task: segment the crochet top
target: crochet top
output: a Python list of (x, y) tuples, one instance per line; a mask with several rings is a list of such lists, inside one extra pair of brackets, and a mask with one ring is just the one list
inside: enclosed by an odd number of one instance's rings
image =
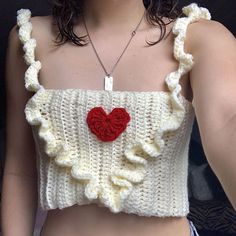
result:
[(24, 53), (23, 57), (28, 67), (25, 73), (24, 81), (26, 90), (34, 92), (27, 102), (24, 110), (27, 122), (31, 125), (37, 153), (38, 191), (40, 205), (43, 210), (48, 210), (57, 208), (62, 209), (76, 204), (81, 205), (95, 203), (100, 206), (109, 208), (112, 213), (122, 212), (131, 213), (142, 216), (186, 216), (189, 212), (189, 206), (187, 182), (188, 172), (188, 157), (189, 143), (195, 114), (193, 104), (180, 94), (181, 88), (179, 81), (180, 77), (191, 70), (194, 63), (193, 56), (184, 52), (184, 42), (188, 24), (202, 18), (210, 20), (211, 16), (207, 8), (199, 7), (195, 2), (181, 8), (185, 16), (179, 18), (174, 22), (173, 31), (175, 35), (173, 55), (179, 63), (178, 69), (168, 74), (165, 79), (169, 91), (116, 91), (75, 89), (46, 89), (39, 83), (38, 76), (41, 66), (40, 61), (35, 59), (36, 40), (31, 36), (32, 28), (30, 9), (21, 9), (17, 11), (18, 36), (23, 46)]

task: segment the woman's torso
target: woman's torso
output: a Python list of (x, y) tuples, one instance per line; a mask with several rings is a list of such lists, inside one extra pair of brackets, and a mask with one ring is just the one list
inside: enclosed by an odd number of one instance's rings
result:
[[(189, 236), (190, 232), (189, 225), (186, 217), (167, 217), (163, 218), (155, 217), (143, 217), (132, 214), (121, 213), (115, 214), (110, 212), (107, 208), (99, 207), (94, 204), (80, 206), (76, 205), (62, 210), (57, 209), (48, 211), (41, 236), (68, 235), (72, 236), (101, 235), (119, 235), (136, 236), (153, 235), (157, 236), (161, 235), (170, 236)], [(95, 90), (102, 90), (104, 81), (104, 72), (90, 44), (84, 47), (74, 46), (68, 43), (57, 48), (52, 44), (51, 40), (56, 37), (51, 24), (51, 17), (32, 17), (33, 29), (33, 35), (37, 42), (36, 57), (42, 62), (42, 68), (39, 75), (39, 81), (46, 88), (60, 89), (73, 88), (79, 88)], [(145, 39), (152, 41), (158, 40), (160, 31), (151, 27), (148, 28), (145, 22), (135, 36), (113, 73), (114, 81), (114, 90), (149, 91), (168, 91), (165, 84), (164, 79), (167, 74), (177, 69), (179, 64), (173, 57), (173, 44), (174, 36), (172, 31), (168, 37), (152, 47), (146, 47)], [(90, 34), (96, 48), (108, 72), (109, 72), (120, 55), (130, 36), (128, 31), (122, 32), (105, 32), (91, 30)], [(181, 93), (187, 100), (192, 101), (192, 95), (188, 73), (180, 81), (182, 88)], [(78, 34), (85, 35), (85, 29), (78, 24), (75, 29)], [(167, 33), (172, 28), (173, 22), (167, 28)]]

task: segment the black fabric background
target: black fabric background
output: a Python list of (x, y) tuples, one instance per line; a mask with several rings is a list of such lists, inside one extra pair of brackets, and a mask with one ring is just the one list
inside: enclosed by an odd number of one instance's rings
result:
[[(208, 164), (202, 147), (198, 127), (195, 119), (190, 145), (190, 150), (189, 155), (190, 159), (189, 166), (189, 192), (191, 212), (188, 217), (194, 221), (201, 235), (225, 235), (236, 235), (236, 214), (228, 200), (218, 180)], [(5, 70), (5, 57), (7, 44), (7, 40), (9, 31), (16, 22), (16, 11), (21, 8), (30, 8), (33, 15), (45, 15), (50, 14), (50, 4), (45, 0), (23, 0), (19, 1), (11, 0), (1, 0), (0, 7), (0, 97), (0, 103), (1, 107), (0, 112), (0, 149), (1, 171), (1, 177), (3, 172), (5, 149), (5, 83), (4, 78)], [(195, 1), (181, 0), (179, 3), (179, 8), (192, 2), (196, 2), (201, 6), (208, 8), (212, 16), (212, 20), (217, 20), (223, 24), (236, 36), (236, 0), (226, 0), (228, 1), (218, 0), (207, 1), (199, 0)]]

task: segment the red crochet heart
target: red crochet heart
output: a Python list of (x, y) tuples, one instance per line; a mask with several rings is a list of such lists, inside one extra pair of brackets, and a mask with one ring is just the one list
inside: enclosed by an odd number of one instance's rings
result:
[(126, 129), (127, 125), (130, 120), (130, 116), (126, 111), (124, 108), (115, 108), (110, 112), (112, 113), (106, 114), (106, 113), (102, 107), (93, 107), (88, 113), (86, 121), (92, 133), (96, 135), (98, 139), (105, 142), (109, 141), (113, 141)]

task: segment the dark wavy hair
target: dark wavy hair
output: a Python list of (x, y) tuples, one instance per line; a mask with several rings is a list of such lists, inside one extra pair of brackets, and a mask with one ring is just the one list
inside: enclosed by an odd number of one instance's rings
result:
[[(86, 35), (82, 36), (76, 35), (73, 29), (77, 19), (82, 13), (82, 8), (83, 0), (51, 0), (52, 6), (52, 14), (54, 23), (57, 27), (57, 33), (56, 40), (53, 41), (58, 45), (64, 44), (68, 41), (73, 43), (79, 46), (83, 46), (87, 44), (85, 39)], [(161, 32), (160, 36), (158, 40), (154, 42), (147, 42), (148, 46), (154, 45), (158, 43), (165, 37), (166, 33), (166, 26), (177, 19), (178, 17), (184, 15), (178, 6), (178, 0), (143, 0), (144, 5), (146, 9), (146, 14), (145, 16), (148, 22), (152, 25), (160, 27)], [(161, 19), (166, 16), (170, 21), (166, 23)], [(168, 36), (171, 31), (166, 35)]]

